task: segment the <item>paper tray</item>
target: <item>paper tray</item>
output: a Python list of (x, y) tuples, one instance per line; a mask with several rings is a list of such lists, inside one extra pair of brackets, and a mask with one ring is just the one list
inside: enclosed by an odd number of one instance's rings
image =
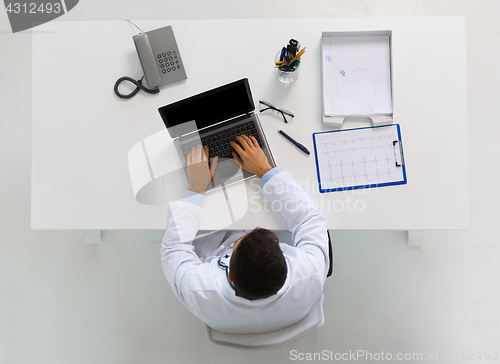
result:
[(340, 128), (346, 117), (366, 117), (371, 119), (374, 125), (392, 124), (393, 120), (392, 54), (391, 48), (392, 31), (387, 30), (371, 31), (323, 32), (321, 40), (322, 62), (322, 88), (323, 124), (337, 128)]

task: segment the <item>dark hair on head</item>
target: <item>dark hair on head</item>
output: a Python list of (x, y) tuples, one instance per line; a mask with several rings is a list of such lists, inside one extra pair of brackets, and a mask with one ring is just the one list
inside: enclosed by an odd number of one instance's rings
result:
[(285, 282), (287, 274), (287, 268), (286, 261), (281, 250), (277, 236), (272, 231), (261, 228), (256, 228), (240, 241), (230, 260), (230, 276), (237, 292), (244, 297), (251, 299), (260, 299), (269, 297), (278, 292)]

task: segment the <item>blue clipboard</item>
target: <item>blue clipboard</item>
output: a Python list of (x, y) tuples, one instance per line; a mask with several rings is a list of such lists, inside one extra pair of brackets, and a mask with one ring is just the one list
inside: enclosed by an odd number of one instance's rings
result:
[(406, 169), (399, 123), (390, 125), (313, 133), (313, 140), (320, 193), (407, 184)]

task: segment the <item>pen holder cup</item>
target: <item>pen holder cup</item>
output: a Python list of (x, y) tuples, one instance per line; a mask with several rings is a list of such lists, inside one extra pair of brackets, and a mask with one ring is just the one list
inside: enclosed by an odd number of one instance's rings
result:
[[(292, 83), (298, 78), (300, 69), (300, 62), (296, 62), (298, 63), (291, 69), (287, 69), (275, 68), (275, 72), (278, 79), (280, 81), (284, 83)], [(275, 60), (275, 64), (280, 61), (281, 53), (281, 51), (276, 54)]]

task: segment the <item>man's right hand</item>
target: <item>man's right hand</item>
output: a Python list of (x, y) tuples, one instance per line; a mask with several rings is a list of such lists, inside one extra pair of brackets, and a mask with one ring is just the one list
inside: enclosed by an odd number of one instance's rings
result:
[(236, 163), (243, 169), (258, 176), (260, 178), (267, 172), (272, 169), (272, 168), (268, 161), (266, 156), (260, 147), (255, 137), (251, 136), (242, 135), (235, 138), (241, 144), (239, 145), (233, 141), (230, 144), (237, 153), (233, 152), (233, 157)]

